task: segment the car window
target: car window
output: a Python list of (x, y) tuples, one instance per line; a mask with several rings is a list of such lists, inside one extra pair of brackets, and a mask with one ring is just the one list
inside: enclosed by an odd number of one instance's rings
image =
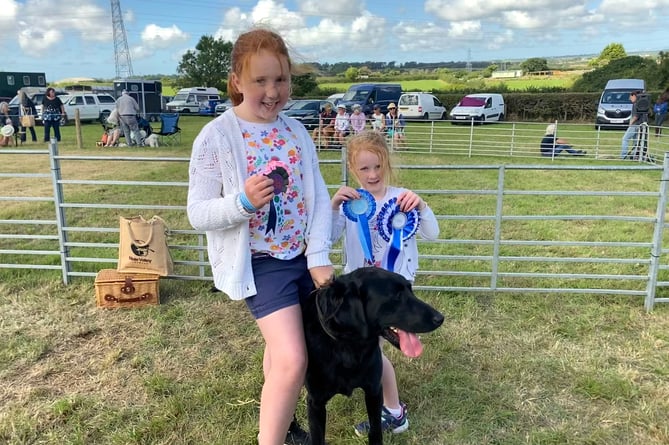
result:
[(79, 96), (73, 96), (73, 97), (70, 102), (71, 105), (82, 105), (84, 104), (83, 97)]
[(472, 107), (479, 107), (484, 106), (486, 102), (485, 98), (477, 97), (473, 97), (465, 96), (461, 101), (459, 105), (461, 106)]
[(90, 96), (85, 96), (85, 100), (87, 105), (96, 105), (96, 103), (94, 97)]
[(113, 97), (106, 95), (100, 95), (99, 94), (98, 99), (101, 104), (111, 104), (115, 103), (115, 101)]
[(365, 100), (370, 93), (370, 90), (364, 89), (357, 89), (359, 90), (348, 91), (345, 94), (343, 98), (344, 101), (361, 101)]

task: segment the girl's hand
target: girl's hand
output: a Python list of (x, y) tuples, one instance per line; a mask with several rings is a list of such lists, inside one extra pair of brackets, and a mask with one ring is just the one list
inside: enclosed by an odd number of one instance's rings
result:
[(358, 199), (361, 197), (357, 190), (351, 187), (347, 186), (342, 186), (334, 195), (331, 200), (331, 205), (333, 210), (338, 210), (341, 205), (346, 201)]
[(245, 182), (244, 191), (249, 201), (256, 209), (260, 209), (270, 202), (274, 196), (274, 185), (273, 180), (261, 174), (250, 176)]
[(425, 208), (425, 204), (419, 196), (413, 191), (408, 190), (403, 192), (398, 196), (397, 200), (400, 210), (404, 212), (408, 212), (418, 207), (420, 211)]
[(331, 264), (330, 266), (322, 266), (316, 267), (309, 269), (310, 274), (314, 283), (317, 288), (320, 288), (326, 286), (331, 283), (334, 279), (334, 268)]

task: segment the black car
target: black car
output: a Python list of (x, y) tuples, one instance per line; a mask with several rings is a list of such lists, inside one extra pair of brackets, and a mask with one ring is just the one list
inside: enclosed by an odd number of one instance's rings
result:
[(294, 100), (289, 109), (284, 109), (283, 113), (298, 120), (309, 130), (311, 130), (318, 127), (319, 119), (319, 115), (326, 103), (329, 103), (334, 110), (334, 105), (330, 102), (326, 100), (310, 99), (305, 99), (301, 100)]

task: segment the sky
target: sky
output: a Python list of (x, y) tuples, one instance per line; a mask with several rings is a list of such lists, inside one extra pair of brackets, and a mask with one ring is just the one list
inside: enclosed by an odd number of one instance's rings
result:
[[(598, 54), (610, 43), (621, 43), (628, 53), (659, 51), (668, 49), (669, 0), (543, 0), (290, 0), (119, 0), (133, 75), (174, 74), (184, 53), (193, 49), (203, 34), (233, 42), (238, 34), (257, 24), (267, 25), (281, 34), (289, 45), (295, 62), (409, 62), (492, 61), (496, 63), (531, 58)], [(45, 72), (48, 83), (78, 77), (113, 80), (116, 76), (114, 32), (110, 0), (0, 0), (0, 32), (3, 54), (0, 70)]]

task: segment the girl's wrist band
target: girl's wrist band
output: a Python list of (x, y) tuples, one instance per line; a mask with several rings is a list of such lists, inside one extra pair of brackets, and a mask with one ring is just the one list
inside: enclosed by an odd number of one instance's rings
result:
[(249, 213), (255, 213), (258, 209), (252, 205), (248, 198), (244, 192), (241, 192), (239, 196), (240, 202), (245, 211)]

